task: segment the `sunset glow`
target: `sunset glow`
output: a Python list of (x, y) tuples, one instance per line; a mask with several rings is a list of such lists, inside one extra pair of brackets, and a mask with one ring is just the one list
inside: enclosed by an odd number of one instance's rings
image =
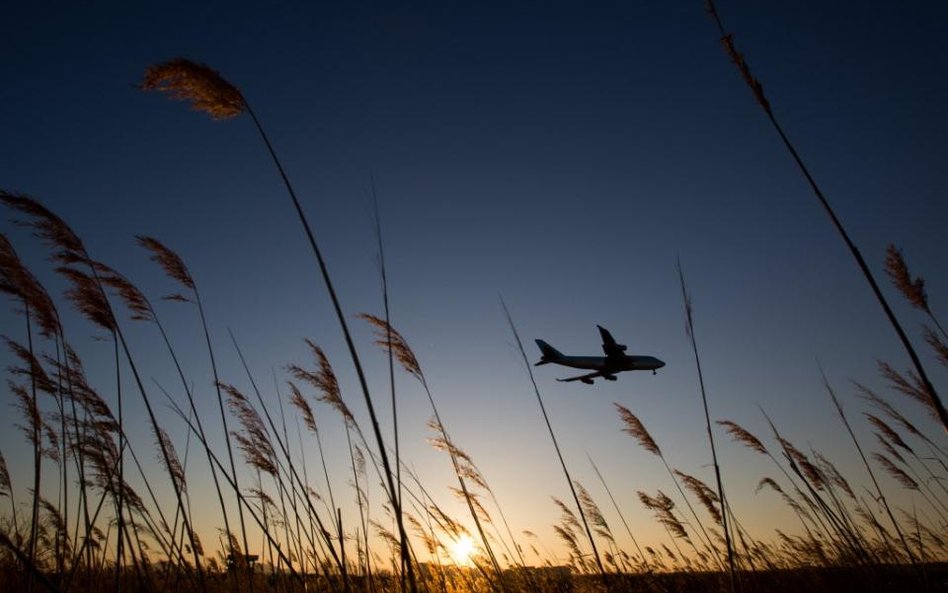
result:
[(875, 582), (913, 591), (948, 580), (948, 272), (948, 76), (948, 1), (870, 3), (730, 1), (446, 2), (135, 3), (9, 2), (0, 81), (0, 587), (11, 591), (220, 593), (238, 591), (503, 592), (693, 590), (697, 593), (836, 593), (844, 587), (870, 593)]
[(458, 566), (470, 566), (472, 563), (472, 556), (475, 550), (475, 545), (472, 539), (466, 534), (461, 534), (458, 539), (452, 542), (449, 546), (449, 552), (452, 559)]

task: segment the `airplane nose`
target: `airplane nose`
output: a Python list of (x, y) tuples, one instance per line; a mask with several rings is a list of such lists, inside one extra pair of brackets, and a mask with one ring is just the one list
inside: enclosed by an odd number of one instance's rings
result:
[(658, 363), (658, 368), (662, 368), (662, 367), (666, 366), (666, 364), (665, 362), (660, 360), (661, 359), (656, 359)]

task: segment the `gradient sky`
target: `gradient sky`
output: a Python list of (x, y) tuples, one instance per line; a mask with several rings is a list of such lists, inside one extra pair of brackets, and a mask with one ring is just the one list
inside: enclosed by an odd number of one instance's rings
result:
[[(98, 258), (121, 270), (155, 299), (174, 288), (133, 244), (134, 234), (154, 235), (183, 255), (203, 292), (225, 381), (248, 387), (225, 331), (234, 330), (260, 384), (269, 387), (287, 362), (310, 363), (301, 339), (308, 336), (324, 347), (360, 420), (365, 416), (335, 320), (289, 201), (248, 118), (220, 122), (134, 88), (149, 64), (182, 55), (209, 64), (242, 90), (266, 126), (312, 221), (348, 314), (382, 311), (369, 188), (375, 178), (386, 246), (394, 324), (414, 347), (451, 435), (479, 464), (517, 530), (532, 529), (552, 548), (557, 511), (548, 497), (569, 495), (499, 302), (505, 298), (534, 361), (533, 338), (543, 338), (566, 353), (598, 354), (597, 323), (608, 327), (632, 352), (655, 355), (668, 363), (658, 374), (631, 373), (595, 386), (554, 382), (571, 372), (546, 365), (535, 373), (574, 476), (609, 507), (585, 454), (595, 458), (637, 531), (659, 536), (633, 492), (673, 489), (659, 462), (622, 433), (613, 401), (637, 413), (674, 466), (710, 481), (713, 476), (675, 264), (680, 256), (691, 292), (712, 417), (732, 419), (763, 437), (768, 436), (760, 405), (795, 444), (821, 449), (858, 483), (865, 481), (821, 385), (820, 363), (854, 418), (861, 407), (849, 380), (883, 388), (876, 359), (907, 367), (906, 358), (837, 235), (720, 46), (716, 30), (698, 0), (690, 2), (379, 2), (312, 3), (266, 8), (257, 3), (193, 4), (146, 3), (19, 3), (7, 7), (6, 49), (0, 64), (0, 183), (7, 190), (32, 194), (68, 221)], [(786, 129), (880, 280), (886, 244), (902, 246), (912, 270), (925, 275), (934, 310), (946, 310), (948, 106), (948, 6), (943, 3), (720, 2), (719, 8)], [(753, 489), (771, 467), (718, 432), (723, 472), (739, 517), (758, 535), (768, 535), (790, 517), (774, 497)], [(450, 462), (426, 443), (429, 408), (416, 382), (399, 375), (399, 414), (404, 454), (431, 490), (449, 500)], [(216, 414), (206, 357), (192, 310), (164, 302), (160, 309), (210, 419)], [(145, 374), (174, 389), (174, 377), (152, 327), (129, 330)], [(107, 395), (110, 345), (90, 340), (96, 330), (71, 315), (69, 331)], [(43, 249), (4, 217), (0, 227), (54, 291), (62, 287), (48, 272)], [(0, 443), (22, 495), (30, 472), (27, 447), (5, 424)], [(340, 491), (346, 474), (341, 425), (328, 409), (319, 406)], [(385, 358), (372, 348), (369, 329), (353, 322), (377, 394), (385, 400)], [(22, 323), (7, 303), (0, 310), (2, 332), (22, 340)], [(898, 314), (913, 332), (921, 319), (885, 284)], [(161, 413), (181, 450), (185, 433), (169, 411)], [(908, 402), (902, 409), (943, 440), (944, 435)], [(926, 355), (935, 385), (947, 385), (948, 375)], [(148, 430), (140, 424), (137, 448), (150, 458)], [(205, 467), (195, 458), (193, 489), (201, 489)]]

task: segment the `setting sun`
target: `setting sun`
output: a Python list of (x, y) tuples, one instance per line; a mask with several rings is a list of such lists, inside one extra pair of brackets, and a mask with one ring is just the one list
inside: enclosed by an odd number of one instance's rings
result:
[(475, 551), (474, 543), (471, 538), (467, 535), (462, 534), (457, 540), (449, 544), (449, 552), (451, 557), (455, 563), (462, 566), (471, 564), (471, 557)]

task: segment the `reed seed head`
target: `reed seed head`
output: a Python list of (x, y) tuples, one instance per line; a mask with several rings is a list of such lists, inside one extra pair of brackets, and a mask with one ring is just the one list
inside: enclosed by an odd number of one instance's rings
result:
[(909, 371), (907, 376), (902, 375), (886, 362), (879, 361), (878, 364), (881, 374), (889, 381), (891, 387), (897, 391), (912, 398), (926, 408), (930, 415), (937, 420), (939, 417), (932, 395), (918, 376), (913, 371)]
[(756, 452), (767, 455), (768, 453), (766, 448), (758, 438), (742, 427), (734, 422), (727, 420), (719, 420), (715, 422), (724, 427), (727, 432), (732, 436), (733, 440), (744, 444)]
[(68, 279), (72, 285), (66, 292), (66, 296), (73, 304), (88, 320), (109, 332), (113, 332), (117, 327), (113, 312), (98, 282), (90, 275), (71, 267), (61, 267), (56, 270)]
[(29, 220), (21, 221), (16, 221), (16, 224), (33, 229), (34, 234), (55, 249), (53, 259), (65, 264), (84, 262), (89, 258), (81, 240), (63, 220), (32, 197), (22, 194), (16, 194), (0, 190), (0, 200), (9, 208), (27, 216)]
[(29, 310), (31, 317), (35, 319), (40, 329), (40, 333), (45, 337), (51, 337), (59, 332), (59, 320), (58, 313), (52, 299), (44, 288), (35, 277), (22, 263), (12, 245), (4, 235), (0, 234), (0, 293), (5, 293), (22, 301)]
[(910, 273), (901, 250), (890, 244), (886, 249), (885, 269), (893, 284), (913, 307), (930, 314), (924, 278), (920, 277), (913, 278)]
[(893, 463), (890, 459), (881, 454), (876, 452), (871, 455), (894, 479), (907, 489), (919, 491), (918, 483), (913, 479), (904, 471)]
[(156, 91), (166, 93), (173, 99), (191, 102), (191, 109), (206, 113), (216, 120), (222, 120), (237, 116), (246, 109), (246, 103), (240, 91), (208, 66), (183, 58), (177, 58), (166, 62), (149, 66), (139, 87), (142, 91)]
[[(195, 285), (187, 267), (180, 256), (155, 238), (146, 236), (136, 236), (136, 240), (140, 245), (151, 253), (150, 259), (158, 264), (165, 272), (170, 277), (191, 290), (195, 290)], [(180, 295), (172, 295), (177, 297)]]
[(420, 365), (415, 355), (402, 335), (398, 332), (385, 320), (371, 314), (361, 313), (357, 317), (369, 323), (374, 329), (375, 343), (386, 351), (392, 353), (406, 371), (424, 384), (425, 380)]
[(943, 366), (948, 367), (948, 346), (943, 342), (938, 334), (929, 326), (925, 324), (924, 329), (924, 339), (934, 351), (939, 361)]
[(622, 430), (635, 438), (643, 448), (652, 453), (661, 457), (662, 454), (659, 448), (640, 420), (629, 410), (618, 403), (614, 403), (625, 426)]

